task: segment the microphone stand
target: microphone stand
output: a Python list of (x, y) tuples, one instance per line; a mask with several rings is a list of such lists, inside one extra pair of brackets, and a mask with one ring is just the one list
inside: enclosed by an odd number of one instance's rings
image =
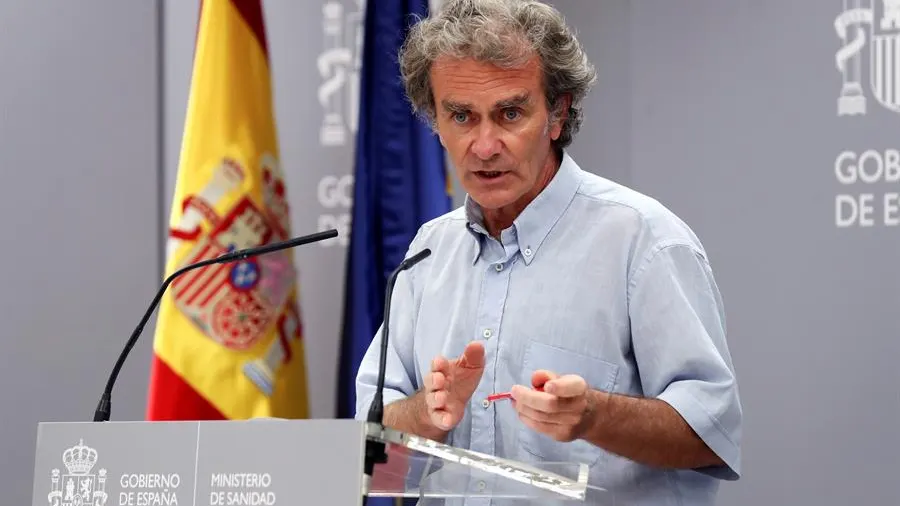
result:
[[(431, 250), (427, 248), (402, 261), (394, 271), (388, 277), (386, 287), (384, 313), (380, 346), (379, 367), (376, 390), (366, 420), (383, 428), (384, 405), (383, 394), (386, 371), (391, 300), (394, 287), (399, 273), (405, 271), (426, 258), (431, 254)], [(365, 446), (363, 502), (366, 502), (375, 465), (387, 463), (387, 455), (384, 441), (377, 441), (367, 437)]]
[(120, 354), (113, 368), (95, 412), (93, 422), (99, 422), (109, 421), (111, 412), (111, 397), (113, 388), (125, 360), (141, 334), (143, 329), (171, 282), (179, 276), (189, 271), (213, 264), (228, 263), (267, 253), (273, 252), (338, 236), (337, 230), (332, 229), (327, 231), (312, 234), (284, 241), (227, 253), (214, 258), (187, 265), (177, 270), (167, 277), (157, 292), (150, 305), (129, 338), (123, 350)]

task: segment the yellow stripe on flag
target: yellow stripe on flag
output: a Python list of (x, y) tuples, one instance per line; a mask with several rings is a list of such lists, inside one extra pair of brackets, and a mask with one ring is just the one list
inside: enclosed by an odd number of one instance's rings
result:
[[(230, 0), (203, 0), (186, 120), (171, 216), (166, 268), (166, 275), (186, 264), (219, 255), (231, 249), (242, 249), (291, 237), (286, 191), (280, 166), (267, 51), (247, 22)], [(230, 420), (264, 416), (307, 418), (308, 406), (305, 359), (297, 297), (296, 275), (290, 250), (191, 271), (174, 281), (161, 302), (153, 352), (191, 387)]]

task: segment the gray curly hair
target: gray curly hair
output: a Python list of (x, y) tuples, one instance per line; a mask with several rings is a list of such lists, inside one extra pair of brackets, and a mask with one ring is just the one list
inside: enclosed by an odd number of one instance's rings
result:
[(405, 90), (415, 113), (423, 117), (434, 127), (436, 110), (430, 79), (430, 69), (435, 60), (442, 56), (458, 58), (472, 58), (506, 68), (521, 65), (534, 55), (539, 57), (548, 108), (551, 112), (551, 121), (559, 117), (559, 98), (568, 94), (571, 99), (560, 136), (553, 145), (561, 149), (571, 144), (583, 121), (582, 101), (596, 80), (596, 71), (586, 56), (582, 47), (560, 13), (549, 5), (533, 0), (445, 0), (442, 9), (436, 14), (412, 26), (399, 53), (399, 64)]

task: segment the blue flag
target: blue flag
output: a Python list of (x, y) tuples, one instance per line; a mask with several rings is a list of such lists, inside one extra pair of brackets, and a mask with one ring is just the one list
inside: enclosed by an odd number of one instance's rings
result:
[(343, 331), (340, 355), (338, 395), (338, 418), (352, 418), (355, 413), (355, 377), (361, 361), (375, 333), (382, 322), (386, 280), (392, 270), (402, 261), (417, 230), (425, 222), (449, 211), (452, 204), (444, 160), (444, 152), (438, 138), (424, 122), (414, 116), (401, 81), (398, 59), (398, 52), (412, 23), (427, 15), (428, 0), (368, 0), (366, 4), (362, 57), (358, 130), (356, 144), (354, 186), (350, 243), (347, 261)]

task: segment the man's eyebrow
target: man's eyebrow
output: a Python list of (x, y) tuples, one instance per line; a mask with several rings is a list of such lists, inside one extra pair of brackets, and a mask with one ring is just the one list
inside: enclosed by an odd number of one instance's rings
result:
[(453, 112), (468, 112), (472, 108), (470, 104), (463, 103), (451, 100), (445, 99), (441, 102), (443, 108), (448, 111)]
[(520, 107), (528, 103), (530, 99), (528, 92), (505, 99), (501, 100), (495, 103), (495, 109), (505, 109), (509, 108)]
[[(518, 107), (528, 104), (530, 100), (530, 96), (527, 92), (494, 102), (494, 109), (504, 109)], [(467, 112), (472, 109), (472, 105), (468, 103), (455, 101), (448, 99), (444, 99), (441, 103), (443, 108), (447, 111), (452, 112)]]

